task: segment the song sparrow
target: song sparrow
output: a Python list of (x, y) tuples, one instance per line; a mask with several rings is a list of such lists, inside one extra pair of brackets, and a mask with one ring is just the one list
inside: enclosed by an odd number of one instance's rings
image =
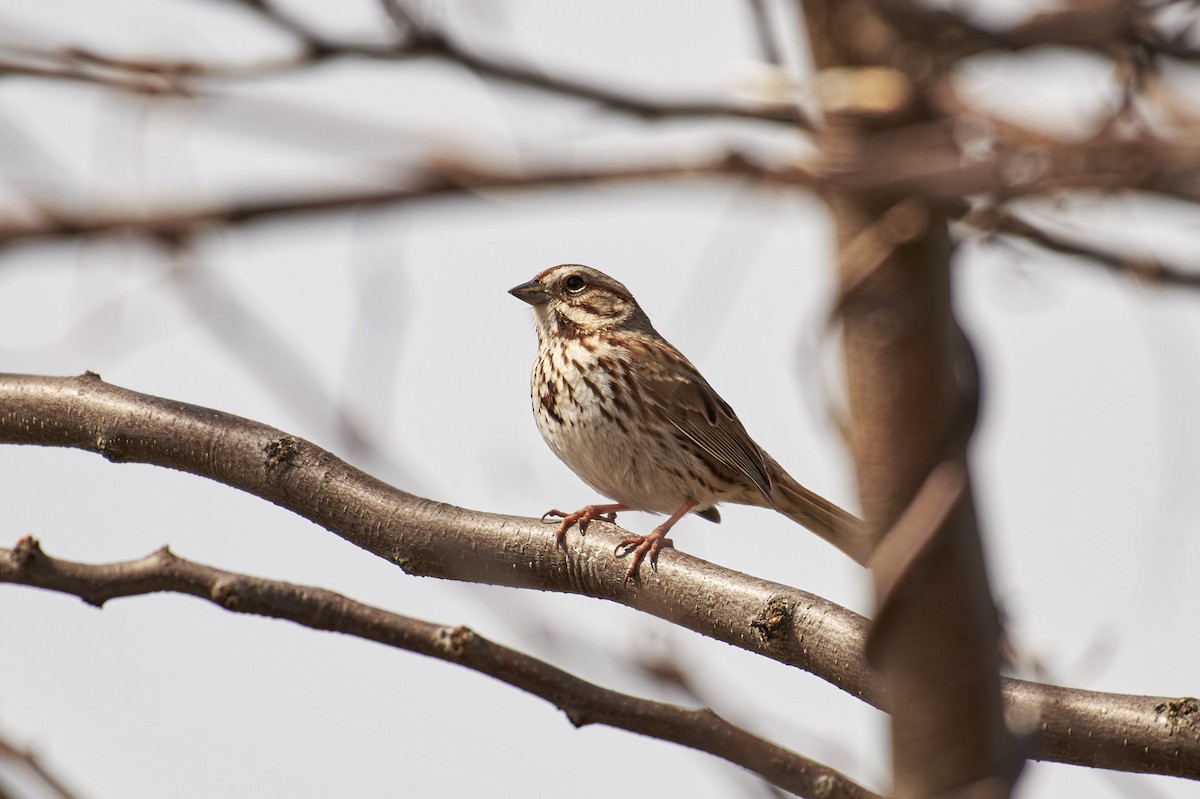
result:
[(729, 405), (721, 399), (691, 363), (656, 331), (625, 285), (596, 270), (579, 264), (563, 264), (544, 271), (509, 292), (532, 306), (540, 344), (532, 375), (532, 404), (537, 425), (546, 443), (582, 480), (614, 502), (588, 506), (571, 513), (551, 509), (543, 517), (563, 517), (556, 534), (559, 543), (574, 523), (584, 532), (591, 519), (615, 520), (616, 511), (633, 510), (670, 515), (648, 535), (624, 539), (614, 553), (633, 555), (625, 580), (635, 576), (646, 555), (655, 569), (660, 548), (671, 545), (666, 533), (689, 511), (718, 523), (717, 503), (726, 502), (774, 508), (834, 544), (860, 562), (867, 556), (865, 534), (859, 519), (803, 487), (751, 439)]

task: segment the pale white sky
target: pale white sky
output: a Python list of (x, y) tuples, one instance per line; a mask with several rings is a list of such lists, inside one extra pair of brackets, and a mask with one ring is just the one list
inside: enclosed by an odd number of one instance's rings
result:
[[(710, 182), (451, 199), (318, 221), (262, 223), (203, 239), (197, 277), (184, 281), (135, 241), (17, 248), (0, 255), (0, 371), (60, 374), (95, 370), (117, 385), (247, 416), (313, 440), (403, 488), (466, 507), (529, 515), (596, 499), (541, 443), (528, 408), (528, 376), (536, 344), (528, 309), (504, 292), (554, 262), (587, 262), (625, 281), (665, 335), (693, 359), (758, 440), (804, 484), (853, 506), (850, 466), (821, 399), (836, 345), (821, 334), (833, 266), (828, 220), (816, 199)], [(226, 612), (189, 597), (157, 596), (114, 601), (100, 612), (58, 594), (0, 585), (0, 733), (32, 746), (85, 797), (434, 796), (515, 793), (531, 796), (756, 795), (751, 779), (707, 756), (600, 727), (576, 730), (552, 707), (483, 676), (380, 646)], [(1129, 693), (1194, 696), (1200, 643), (1185, 631), (1198, 604), (1195, 473), (1200, 434), (1190, 417), (1200, 398), (1200, 297), (1151, 289), (1026, 248), (973, 244), (962, 248), (955, 271), (961, 315), (979, 351), (987, 394), (975, 451), (976, 483), (996, 590), (1019, 640), (1063, 684)], [(272, 505), (194, 477), (71, 451), (4, 446), (0, 452), (6, 546), (32, 533), (52, 556), (99, 562), (138, 557), (166, 543), (179, 555), (239, 572), (323, 586), (409, 616), (468, 626), (608, 687), (685, 702), (624, 668), (629, 652), (670, 653), (684, 661), (716, 711), (880, 790), (887, 776), (884, 717), (817, 679), (601, 601), (416, 579)], [(705, 145), (683, 124), (643, 125), (569, 101), (548, 105), (526, 92), (494, 92), (444, 66), (346, 63), (213, 91), (233, 99), (151, 104), (86, 87), (10, 78), (0, 84), (2, 213), (30, 186), (86, 207), (220, 198), (236, 191), (275, 192), (320, 181), (369, 182), (433, 146), (475, 148), (518, 162), (544, 156), (615, 157), (650, 135), (658, 149)], [(472, 20), (479, 42), (537, 53), (543, 63), (645, 89), (700, 94), (734, 86), (756, 54), (740, 3), (607, 3), (589, 10), (550, 2), (494, 3), (447, 3), (446, 18)], [(126, 1), (99, 6), (62, 0), (0, 10), (0, 43), (83, 45), (115, 54), (232, 58), (285, 52), (285, 41), (220, 3)], [(675, 528), (681, 550), (866, 611), (864, 575), (828, 546), (775, 513), (730, 507), (720, 527), (692, 519)], [(1060, 54), (1029, 71), (998, 60), (971, 67), (963, 89), (1054, 130), (1073, 130), (1111, 99), (1099, 61)], [(1116, 202), (1055, 212), (1166, 256), (1195, 253), (1196, 214), (1165, 204)], [(1189, 796), (1193, 784), (1030, 763), (1022, 796)], [(328, 410), (345, 402), (383, 457), (351, 454)], [(361, 2), (333, 22), (350, 33), (379, 23), (373, 4)], [(756, 126), (722, 124), (726, 136), (751, 137)], [(629, 513), (622, 524), (640, 530), (651, 518)]]

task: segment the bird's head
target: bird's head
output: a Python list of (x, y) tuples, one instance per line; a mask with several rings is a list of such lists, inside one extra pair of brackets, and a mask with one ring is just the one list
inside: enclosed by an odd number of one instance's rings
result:
[(576, 338), (615, 329), (652, 330), (648, 318), (625, 286), (602, 272), (580, 264), (562, 264), (545, 270), (529, 281), (511, 289), (508, 293), (532, 305), (539, 334), (542, 338), (566, 337)]

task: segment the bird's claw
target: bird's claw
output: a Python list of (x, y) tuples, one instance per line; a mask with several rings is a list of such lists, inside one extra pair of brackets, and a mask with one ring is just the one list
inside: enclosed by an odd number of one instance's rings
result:
[[(647, 535), (630, 537), (621, 541), (614, 549), (614, 557), (632, 556), (630, 565), (622, 583), (627, 585), (630, 579), (638, 579), (640, 566), (648, 556), (651, 569), (656, 572), (659, 551), (664, 548), (673, 548), (674, 543), (666, 537), (673, 524), (690, 509), (696, 505), (694, 501), (686, 504), (664, 524), (657, 527)], [(629, 510), (628, 506), (615, 504), (608, 505), (590, 505), (572, 513), (552, 508), (542, 515), (541, 522), (560, 520), (556, 533), (556, 541), (561, 547), (564, 543), (566, 532), (577, 523), (581, 533), (585, 535), (589, 523), (597, 519), (615, 524), (618, 511)]]
[(558, 509), (550, 509), (540, 517), (542, 522), (552, 522), (557, 518), (561, 518), (556, 534), (556, 540), (561, 544), (564, 540), (566, 532), (574, 525), (578, 525), (581, 534), (586, 534), (586, 530), (591, 521), (598, 519), (610, 523), (616, 523), (616, 511), (602, 511), (600, 506), (587, 506), (571, 514)]
[(663, 548), (674, 548), (673, 542), (666, 537), (666, 533), (657, 529), (648, 535), (628, 538), (623, 540), (614, 548), (614, 557), (624, 557), (632, 553), (632, 560), (622, 584), (627, 584), (630, 578), (637, 578), (640, 565), (648, 555), (652, 571), (657, 571), (657, 563), (659, 551)]

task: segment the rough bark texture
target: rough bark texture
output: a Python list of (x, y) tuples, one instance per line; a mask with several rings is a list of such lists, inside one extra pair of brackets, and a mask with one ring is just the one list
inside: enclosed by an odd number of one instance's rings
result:
[[(674, 550), (664, 551), (657, 573), (645, 572), (642, 581), (622, 585), (625, 567), (611, 552), (624, 533), (614, 526), (595, 521), (584, 538), (571, 537), (565, 549), (556, 548), (551, 529), (535, 520), (466, 510), (417, 497), (382, 483), (306, 441), (246, 419), (109, 385), (90, 373), (76, 378), (0, 375), (0, 442), (77, 448), (105, 455), (109, 460), (157, 464), (216, 480), (277, 504), (418, 575), (588, 595), (620, 602), (710, 637), (802, 669), (875, 706), (888, 707), (885, 689), (866, 662), (867, 620), (816, 595), (730, 571)], [(1032, 759), (1200, 779), (1200, 713), (1195, 699), (1109, 694), (1014, 680), (1004, 680), (1006, 716)], [(930, 492), (936, 508), (939, 491)]]

